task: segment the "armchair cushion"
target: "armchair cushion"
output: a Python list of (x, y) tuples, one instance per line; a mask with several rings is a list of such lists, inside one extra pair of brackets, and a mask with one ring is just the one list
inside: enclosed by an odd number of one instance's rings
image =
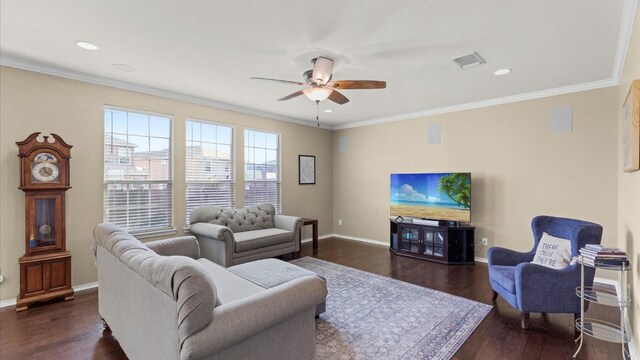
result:
[(532, 263), (554, 269), (562, 269), (568, 266), (571, 260), (571, 242), (566, 239), (555, 237), (544, 232), (538, 244), (535, 256)]
[(491, 268), (491, 275), (492, 279), (511, 293), (515, 293), (515, 274), (516, 266), (510, 266), (496, 265)]

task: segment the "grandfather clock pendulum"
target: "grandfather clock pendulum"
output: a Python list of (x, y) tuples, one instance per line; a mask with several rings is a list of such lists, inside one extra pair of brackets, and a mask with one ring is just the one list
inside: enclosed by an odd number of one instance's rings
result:
[(49, 142), (49, 136), (43, 136), (44, 142), (37, 141), (40, 132), (34, 132), (23, 141), (17, 142), (20, 161), (20, 189), (25, 192), (25, 254), (19, 259), (20, 273), (20, 293), (17, 299), (16, 311), (26, 310), (30, 304), (62, 297), (66, 300), (73, 300), (74, 292), (71, 286), (71, 254), (66, 250), (65, 227), (65, 193), (70, 188), (69, 169), (70, 150), (72, 146), (67, 144), (57, 134), (51, 134), (54, 140)]

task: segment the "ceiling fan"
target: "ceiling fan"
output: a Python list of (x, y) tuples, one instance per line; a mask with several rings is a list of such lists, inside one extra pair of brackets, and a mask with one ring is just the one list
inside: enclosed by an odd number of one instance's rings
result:
[(316, 103), (328, 99), (340, 105), (348, 103), (349, 99), (336, 90), (349, 89), (382, 89), (386, 88), (386, 82), (373, 80), (343, 80), (331, 81), (334, 61), (326, 57), (321, 56), (312, 59), (313, 69), (308, 70), (303, 73), (304, 82), (300, 82), (276, 79), (257, 77), (252, 77), (249, 79), (262, 80), (306, 86), (307, 87), (277, 100), (280, 101), (288, 100), (303, 94)]

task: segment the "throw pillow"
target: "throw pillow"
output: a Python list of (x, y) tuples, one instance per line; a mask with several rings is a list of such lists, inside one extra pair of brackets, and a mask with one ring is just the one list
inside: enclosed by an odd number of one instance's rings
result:
[(544, 232), (538, 244), (534, 258), (532, 263), (554, 269), (562, 269), (568, 266), (571, 260), (571, 241), (566, 239), (555, 237)]

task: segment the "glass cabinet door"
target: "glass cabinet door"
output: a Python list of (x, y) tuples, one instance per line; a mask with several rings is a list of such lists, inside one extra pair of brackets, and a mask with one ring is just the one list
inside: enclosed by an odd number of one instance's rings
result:
[(429, 230), (424, 230), (423, 245), (423, 254), (426, 255), (433, 255), (434, 249), (434, 232)]
[(433, 231), (434, 241), (434, 250), (433, 255), (439, 257), (443, 257), (444, 255), (444, 233), (440, 231), (435, 231), (434, 233)]
[(412, 228), (404, 227), (401, 231), (401, 250), (409, 252), (419, 253), (419, 230), (416, 228)]

